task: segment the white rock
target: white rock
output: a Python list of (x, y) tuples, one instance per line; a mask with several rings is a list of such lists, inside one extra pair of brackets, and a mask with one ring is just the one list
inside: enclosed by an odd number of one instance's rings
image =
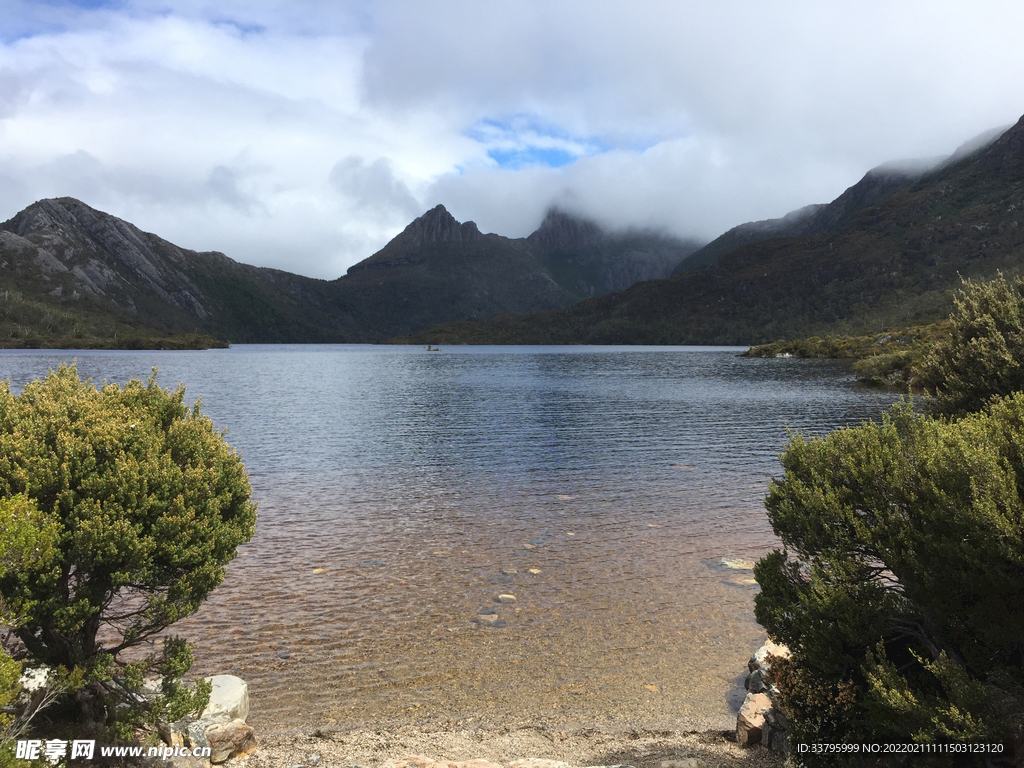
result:
[(209, 703), (200, 716), (200, 720), (211, 721), (220, 721), (236, 719), (245, 721), (249, 713), (249, 701), (247, 683), (239, 677), (230, 675), (218, 675), (206, 678), (213, 686)]

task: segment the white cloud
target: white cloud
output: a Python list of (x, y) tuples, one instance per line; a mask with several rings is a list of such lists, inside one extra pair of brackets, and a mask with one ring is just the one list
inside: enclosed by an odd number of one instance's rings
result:
[(439, 203), (487, 232), (527, 235), (552, 202), (595, 216), (613, 226), (654, 226), (710, 238), (741, 222), (832, 199), (871, 167), (887, 160), (947, 153), (975, 133), (1016, 120), (1024, 109), (1024, 50), (1017, 41), (1024, 7), (1003, 2), (793, 3), (566, 0), (562, 2), (347, 2), (237, 0), (121, 0), (85, 10), (66, 3), (7, 0), (0, 24), (0, 219), (41, 197), (72, 195), (189, 248), (221, 250), (240, 260), (332, 279), (379, 248), (415, 215)]

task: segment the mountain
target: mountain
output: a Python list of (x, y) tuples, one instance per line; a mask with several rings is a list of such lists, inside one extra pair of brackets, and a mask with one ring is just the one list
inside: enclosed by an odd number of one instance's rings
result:
[(201, 332), (242, 341), (286, 341), (303, 334), (317, 341), (335, 340), (326, 307), (326, 282), (240, 264), (217, 252), (200, 253), (182, 248), (70, 197), (38, 201), (0, 225), (0, 284), (8, 304), (0, 330), (8, 339), (29, 333), (77, 338), (132, 334), (163, 335), (177, 333)]
[(695, 241), (682, 241), (642, 229), (610, 234), (593, 222), (573, 216), (557, 209), (552, 209), (547, 214), (540, 227), (525, 240), (539, 256), (543, 264), (559, 283), (582, 299), (626, 288), (636, 283), (666, 277), (702, 245)]
[(833, 230), (868, 206), (877, 205), (892, 193), (915, 182), (930, 171), (946, 167), (986, 147), (999, 138), (1010, 126), (1003, 126), (983, 133), (964, 143), (949, 156), (888, 162), (870, 170), (858, 183), (849, 188), (830, 204), (812, 204), (791, 212), (780, 218), (742, 224), (729, 230), (688, 257), (673, 271), (674, 276), (698, 267), (716, 264), (719, 257), (742, 246), (775, 238), (796, 237)]
[[(700, 245), (649, 233), (608, 234), (596, 224), (553, 210), (531, 238), (512, 239), (481, 233), (473, 222), (459, 223), (440, 205), (417, 219), (385, 247), (334, 281), (317, 280), (282, 271), (245, 265), (218, 253), (186, 250), (72, 198), (40, 200), (0, 225), (0, 344), (25, 344), (125, 336), (205, 333), (239, 342), (375, 342), (447, 321), (485, 319), (499, 313), (521, 313), (566, 306), (582, 298), (626, 287), (636, 280), (665, 276)], [(587, 236), (565, 239), (571, 229)]]
[(864, 333), (884, 328), (934, 321), (949, 313), (952, 292), (962, 277), (990, 278), (999, 270), (1012, 274), (1024, 270), (1024, 120), (972, 143), (943, 161), (888, 165), (872, 170), (830, 204), (805, 208), (780, 220), (738, 226), (689, 257), (671, 278), (643, 283), (560, 310), (520, 317), (503, 316), (485, 324), (450, 324), (410, 337), (410, 341), (493, 343), (634, 343), (657, 344), (712, 343), (749, 344), (825, 333)]

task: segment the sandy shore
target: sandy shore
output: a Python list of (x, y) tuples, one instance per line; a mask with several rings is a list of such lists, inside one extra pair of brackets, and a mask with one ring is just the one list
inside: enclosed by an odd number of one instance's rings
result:
[(531, 725), (493, 730), (456, 724), (450, 730), (426, 730), (411, 726), (377, 730), (342, 731), (325, 728), (284, 730), (260, 734), (260, 747), (253, 756), (228, 762), (228, 768), (286, 768), (303, 765), (318, 768), (381, 768), (391, 760), (390, 768), (398, 768), (395, 761), (407, 756), (420, 755), (437, 762), (457, 762), (481, 759), (507, 766), (517, 760), (528, 758), (561, 761), (571, 766), (630, 765), (639, 768), (667, 768), (775, 768), (784, 764), (781, 758), (760, 747), (744, 749), (736, 745), (730, 732), (612, 731), (594, 729), (560, 730)]

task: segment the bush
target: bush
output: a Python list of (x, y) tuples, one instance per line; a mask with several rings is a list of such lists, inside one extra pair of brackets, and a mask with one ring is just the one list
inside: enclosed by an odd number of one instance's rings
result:
[(963, 281), (962, 288), (955, 297), (949, 337), (938, 342), (926, 365), (926, 377), (935, 396), (929, 409), (938, 414), (957, 416), (980, 410), (996, 398), (1024, 389), (1024, 277), (1009, 282), (1002, 275), (990, 282)]
[(766, 504), (771, 525), (786, 547), (760, 560), (754, 571), (762, 590), (755, 600), (756, 617), (774, 639), (791, 645), (793, 667), (775, 681), (792, 715), (796, 742), (890, 740), (928, 742), (971, 739), (996, 741), (1006, 735), (1011, 712), (1024, 710), (1024, 637), (1019, 628), (1024, 611), (1024, 392), (995, 403), (988, 411), (956, 421), (942, 421), (915, 414), (909, 402), (896, 405), (880, 424), (868, 423), (809, 441), (795, 435), (782, 458), (784, 477), (770, 486)]
[(177, 684), (192, 660), (187, 643), (167, 641), (162, 657), (128, 664), (120, 656), (126, 649), (149, 642), (176, 621), (196, 611), (210, 591), (221, 582), (238, 545), (254, 534), (255, 506), (243, 464), (196, 405), (185, 406), (183, 386), (172, 392), (158, 387), (154, 375), (145, 386), (135, 379), (122, 387), (105, 384), (100, 389), (80, 380), (74, 367), (62, 367), (41, 381), (31, 382), (18, 397), (0, 386), (0, 495), (27, 497), (54, 532), (54, 545), (35, 571), (15, 570), (0, 573), (0, 597), (19, 618), (13, 625), (20, 655), (53, 669), (80, 687), (75, 699), (80, 716), (115, 727), (121, 736), (131, 729), (116, 714), (137, 718), (138, 712), (113, 706), (117, 700), (133, 702), (144, 673), (158, 669), (165, 677), (166, 708), (200, 707), (205, 689), (190, 694)]
[[(21, 495), (0, 499), (0, 580), (18, 574), (34, 576), (47, 566), (54, 553), (56, 526), (38, 510), (29, 499)], [(33, 716), (44, 702), (35, 702), (37, 706), (19, 710), (15, 705), (21, 689), (22, 664), (11, 657), (4, 648), (0, 648), (0, 766), (14, 765), (12, 743), (24, 730)], [(12, 627), (26, 620), (31, 603), (22, 602), (12, 606), (0, 596), (0, 625)]]

